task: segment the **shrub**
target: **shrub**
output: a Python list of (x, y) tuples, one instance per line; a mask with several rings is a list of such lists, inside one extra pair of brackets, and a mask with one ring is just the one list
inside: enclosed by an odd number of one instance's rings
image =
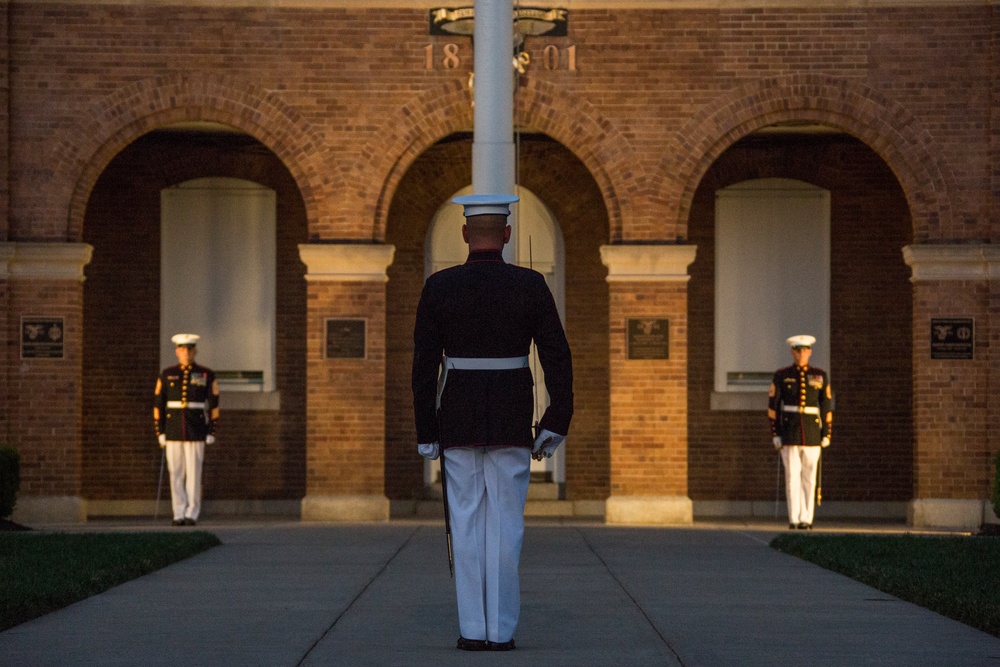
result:
[(17, 450), (5, 447), (0, 447), (0, 518), (9, 517), (13, 512), (20, 483), (20, 458)]

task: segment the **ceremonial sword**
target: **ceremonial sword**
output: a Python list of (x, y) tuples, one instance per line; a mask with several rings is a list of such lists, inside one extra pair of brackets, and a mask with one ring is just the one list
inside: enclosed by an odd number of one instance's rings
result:
[(154, 515), (154, 522), (158, 520), (158, 514), (160, 502), (162, 486), (165, 458), (165, 449), (161, 448), (162, 453), (161, 456), (161, 462), (156, 501)]
[[(440, 399), (443, 392), (443, 382), (439, 382), (439, 386), (437, 399), (436, 414), (438, 425), (438, 434), (440, 471), (441, 479), (445, 526), (449, 571), (452, 578), (454, 578), (454, 560), (451, 529), (450, 524), (450, 515), (447, 491), (447, 479), (444, 447), (440, 443), (441, 426), (440, 421)], [(447, 369), (442, 363), (442, 375), (447, 374)]]
[(817, 462), (818, 472), (817, 476), (818, 478), (816, 493), (816, 504), (817, 506), (821, 505), (822, 501), (822, 462), (823, 454), (821, 446), (820, 455)]
[(450, 515), (447, 492), (447, 481), (444, 451), (442, 447), (440, 454), (440, 469), (442, 488), (442, 494), (444, 510), (445, 525), (446, 537), (449, 571), (452, 578), (454, 578), (454, 560), (451, 529), (450, 524)]

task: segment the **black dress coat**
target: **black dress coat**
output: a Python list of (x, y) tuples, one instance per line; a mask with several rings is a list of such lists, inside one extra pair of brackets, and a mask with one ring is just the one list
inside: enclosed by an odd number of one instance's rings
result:
[[(832, 391), (827, 374), (824, 370), (810, 366), (801, 367), (793, 365), (775, 371), (769, 391), (769, 403), (768, 414), (771, 424), (772, 435), (780, 436), (784, 445), (820, 446), (822, 438), (831, 436), (832, 424)], [(811, 412), (791, 412), (784, 410), (784, 405), (796, 408), (812, 408)]]
[(438, 413), (436, 408), (437, 388), (442, 354), (452, 358), (502, 358), (527, 356), (534, 339), (551, 401), (538, 426), (566, 436), (573, 412), (572, 367), (570, 351), (551, 292), (540, 273), (505, 263), (499, 251), (471, 252), (466, 263), (431, 275), (424, 286), (416, 315), (412, 380), (415, 419), (418, 443), (440, 443), (441, 447), (500, 446), (528, 447), (532, 446), (533, 380), (529, 367), (512, 370), (449, 370)]
[[(185, 366), (176, 365), (163, 369), (158, 379), (154, 394), (154, 419), (157, 435), (165, 435), (168, 441), (204, 441), (208, 435), (214, 435), (216, 423), (219, 417), (219, 390), (214, 372), (209, 368), (196, 364)], [(169, 407), (167, 403), (182, 404), (195, 403), (204, 404), (204, 407)]]

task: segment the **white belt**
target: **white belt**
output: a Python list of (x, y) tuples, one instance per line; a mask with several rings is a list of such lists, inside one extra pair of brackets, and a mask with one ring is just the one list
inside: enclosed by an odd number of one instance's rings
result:
[(820, 412), (818, 407), (805, 407), (782, 405), (782, 411), (784, 412), (806, 414), (816, 415), (819, 416)]
[(442, 363), (445, 369), (466, 370), (512, 370), (522, 368), (527, 368), (529, 365), (527, 356), (502, 358), (450, 358), (444, 355)]
[(203, 409), (207, 406), (205, 402), (195, 402), (173, 401), (168, 401), (166, 405), (167, 409)]
[(441, 397), (445, 387), (448, 371), (452, 369), (457, 370), (513, 370), (529, 367), (529, 356), (498, 358), (451, 358), (443, 355), (442, 362), (442, 368), (439, 378), (436, 400), (436, 408), (440, 409)]

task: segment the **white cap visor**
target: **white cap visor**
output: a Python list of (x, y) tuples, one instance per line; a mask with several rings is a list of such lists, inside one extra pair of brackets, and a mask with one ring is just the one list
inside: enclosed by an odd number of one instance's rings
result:
[(456, 197), (451, 201), (464, 207), (464, 217), (470, 217), (478, 215), (495, 214), (507, 216), (510, 212), (509, 206), (519, 200), (518, 196), (503, 194), (474, 194)]

